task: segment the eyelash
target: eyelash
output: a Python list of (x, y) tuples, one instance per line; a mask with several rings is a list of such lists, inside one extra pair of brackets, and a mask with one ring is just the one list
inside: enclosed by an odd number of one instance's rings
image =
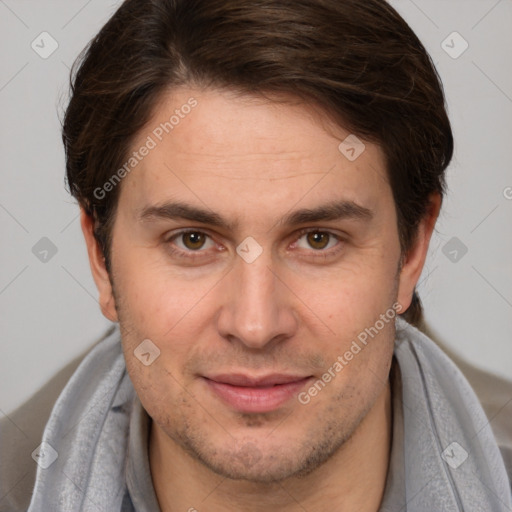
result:
[[(339, 243), (334, 247), (326, 250), (320, 249), (315, 250), (311, 248), (310, 250), (314, 258), (321, 258), (325, 259), (329, 257), (337, 255), (342, 249), (343, 243), (345, 240), (339, 235), (333, 232), (316, 228), (304, 228), (299, 231), (293, 243), (297, 243), (303, 236), (312, 233), (319, 233), (326, 234), (336, 239)], [(190, 228), (188, 229), (184, 229), (178, 232), (174, 233), (165, 240), (165, 242), (171, 255), (189, 259), (204, 258), (204, 254), (206, 250), (199, 249), (195, 251), (191, 250), (185, 251), (181, 249), (177, 249), (171, 244), (175, 239), (183, 235), (190, 233), (200, 233), (213, 240), (211, 236), (207, 232), (197, 229)]]

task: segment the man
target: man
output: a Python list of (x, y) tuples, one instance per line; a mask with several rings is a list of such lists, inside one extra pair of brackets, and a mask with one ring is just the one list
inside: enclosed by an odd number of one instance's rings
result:
[(413, 326), (421, 321), (421, 306), (415, 290), (442, 201), (445, 170), (452, 156), (453, 142), (441, 85), (427, 53), (405, 22), (384, 0), (279, 0), (153, 1), (126, 0), (93, 41), (79, 63), (63, 128), (69, 188), (80, 204), (82, 227), (103, 314), (119, 326), (86, 357), (58, 400), (44, 433), (39, 466), (29, 511), (122, 510), (130, 511), (321, 510), (353, 511), (512, 510), (509, 476), (489, 422), (470, 386), (451, 361)]

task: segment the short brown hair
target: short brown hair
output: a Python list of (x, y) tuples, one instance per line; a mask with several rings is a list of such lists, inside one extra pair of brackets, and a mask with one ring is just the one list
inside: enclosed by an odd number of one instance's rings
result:
[[(385, 0), (191, 0), (126, 0), (84, 50), (75, 63), (71, 77), (71, 97), (63, 123), (63, 139), (66, 155), (67, 180), (70, 191), (84, 210), (96, 220), (95, 235), (102, 248), (108, 270), (111, 235), (120, 187), (115, 187), (107, 196), (100, 199), (94, 194), (125, 161), (133, 139), (149, 120), (156, 104), (164, 92), (177, 85), (226, 88), (249, 94), (284, 93), (315, 104), (340, 125), (367, 140), (379, 144), (384, 151), (388, 176), (395, 200), (402, 255), (406, 252), (414, 240), (419, 222), (426, 212), (431, 192), (445, 193), (444, 172), (452, 157), (453, 139), (440, 79), (428, 53), (409, 26)], [(416, 291), (411, 305), (403, 317), (418, 325), (423, 311)]]

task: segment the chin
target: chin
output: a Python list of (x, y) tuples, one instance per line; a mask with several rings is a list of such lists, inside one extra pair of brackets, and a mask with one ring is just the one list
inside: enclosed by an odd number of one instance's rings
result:
[(293, 477), (299, 478), (307, 476), (333, 456), (344, 442), (345, 438), (337, 439), (323, 439), (316, 443), (312, 443), (306, 436), (304, 440), (280, 440), (274, 444), (253, 438), (242, 441), (231, 441), (229, 445), (220, 448), (210, 444), (206, 446), (198, 446), (189, 439), (181, 446), (195, 459), (211, 471), (225, 478), (259, 484), (268, 484), (277, 483)]

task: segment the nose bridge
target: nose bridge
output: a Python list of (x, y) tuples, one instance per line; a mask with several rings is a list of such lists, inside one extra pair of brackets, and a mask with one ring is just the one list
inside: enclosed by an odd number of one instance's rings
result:
[[(261, 348), (273, 341), (291, 336), (296, 327), (296, 323), (291, 303), (274, 273), (271, 251), (262, 251), (254, 258), (254, 252), (250, 258), (244, 256), (242, 243), (237, 250), (239, 256), (234, 263), (235, 267), (230, 274), (231, 282), (221, 308), (219, 319), (219, 330), (223, 336), (232, 339), (237, 339), (243, 344), (252, 348)], [(249, 243), (244, 249), (250, 248), (245, 254), (255, 250)]]

